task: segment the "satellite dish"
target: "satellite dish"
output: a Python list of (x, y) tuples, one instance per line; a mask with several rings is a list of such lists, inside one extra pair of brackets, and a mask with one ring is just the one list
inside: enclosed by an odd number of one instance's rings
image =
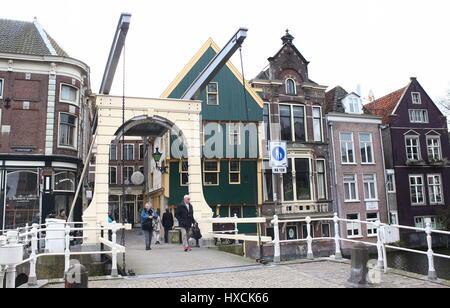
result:
[(143, 184), (145, 179), (143, 174), (139, 171), (137, 171), (133, 173), (131, 177), (131, 182), (135, 185), (141, 185)]

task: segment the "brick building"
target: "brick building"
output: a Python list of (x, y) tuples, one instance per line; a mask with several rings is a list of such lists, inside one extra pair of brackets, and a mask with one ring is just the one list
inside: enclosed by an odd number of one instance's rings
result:
[[(89, 98), (90, 92), (89, 67), (81, 61), (71, 58), (41, 26), (37, 21), (27, 22), (0, 19), (0, 156), (1, 169), (0, 174), (0, 220), (2, 228), (14, 228), (31, 222), (36, 214), (41, 213), (44, 218), (51, 212), (57, 212), (61, 209), (69, 209), (73, 200), (76, 188), (91, 137), (91, 125), (92, 111)], [(82, 204), (87, 202), (83, 191), (75, 212), (75, 218), (81, 221)]]
[[(282, 38), (282, 47), (273, 57), (269, 58), (268, 68), (261, 72), (251, 83), (254, 88), (264, 100), (264, 113), (265, 135), (263, 139), (264, 163), (263, 189), (264, 193), (264, 201), (262, 209), (263, 215), (271, 218), (276, 213), (282, 218), (303, 219), (307, 217), (324, 218), (333, 216), (333, 210), (331, 200), (329, 173), (328, 141), (325, 117), (325, 91), (327, 87), (318, 84), (309, 78), (308, 67), (308, 62), (293, 43), (294, 37), (287, 32)], [(286, 174), (282, 176), (272, 174), (269, 164), (269, 155), (267, 149), (268, 141), (286, 141), (288, 146), (288, 156), (289, 166)], [(290, 240), (306, 238), (306, 224), (290, 224), (281, 230), (281, 238)], [(312, 233), (316, 237), (328, 237), (332, 235), (330, 223), (313, 223)], [(281, 181), (281, 206), (276, 207), (277, 180)], [(267, 223), (266, 228), (266, 235), (273, 235), (273, 227)]]

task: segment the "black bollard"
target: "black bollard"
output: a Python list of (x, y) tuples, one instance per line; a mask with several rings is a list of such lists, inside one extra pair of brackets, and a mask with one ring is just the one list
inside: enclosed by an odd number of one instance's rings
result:
[(368, 269), (367, 265), (369, 260), (369, 254), (368, 247), (361, 243), (354, 246), (352, 250), (352, 254), (351, 277), (348, 281), (348, 285), (351, 287), (362, 288), (368, 287), (367, 277), (368, 273)]
[(85, 266), (82, 265), (78, 263), (73, 263), (69, 268), (68, 272), (65, 275), (65, 287), (70, 289), (71, 288), (79, 289), (88, 288), (88, 282), (89, 274)]

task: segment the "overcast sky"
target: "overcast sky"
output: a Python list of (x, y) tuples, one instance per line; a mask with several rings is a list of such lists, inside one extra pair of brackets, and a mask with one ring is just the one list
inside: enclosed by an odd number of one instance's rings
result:
[[(274, 55), (281, 46), (280, 38), (288, 28), (295, 37), (295, 45), (311, 63), (309, 69), (311, 79), (321, 84), (330, 86), (341, 85), (349, 91), (355, 91), (357, 84), (361, 84), (364, 96), (371, 88), (377, 98), (406, 85), (410, 77), (415, 75), (433, 99), (443, 96), (446, 90), (450, 88), (450, 42), (448, 34), (450, 27), (450, 1), (446, 0), (340, 0), (296, 0), (274, 1), (229, 0), (225, 1), (199, 0), (148, 1), (128, 0), (124, 1), (110, 0), (42, 0), (36, 1), (14, 0), (3, 3), (0, 12), (0, 18), (5, 18), (32, 21), (34, 16), (71, 56), (87, 63), (91, 68), (92, 89), (97, 93), (120, 13), (129, 11), (133, 15), (126, 48), (127, 67), (126, 91), (128, 96), (158, 97), (206, 40), (211, 37), (222, 47), (241, 26), (250, 28), (243, 48), (246, 79), (254, 78), (268, 63), (267, 58)], [(118, 70), (113, 88), (112, 94), (121, 94), (122, 72)], [(232, 61), (240, 69), (239, 57), (235, 56)]]

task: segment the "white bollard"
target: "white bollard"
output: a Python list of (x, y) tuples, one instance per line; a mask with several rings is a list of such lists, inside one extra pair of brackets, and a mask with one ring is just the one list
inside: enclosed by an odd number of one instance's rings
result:
[[(236, 221), (234, 225), (235, 229), (235, 232), (234, 232), (236, 236), (237, 236), (239, 232), (238, 229), (238, 224)], [(234, 218), (237, 222), (238, 218), (238, 217), (236, 213), (234, 214)], [(239, 242), (236, 238), (235, 240), (235, 244), (238, 244)]]
[(16, 272), (16, 266), (14, 265), (8, 265), (6, 269), (6, 288), (11, 289), (15, 288)]
[(0, 266), (0, 289), (2, 289), (3, 288), (5, 275), (6, 267), (1, 265)]
[(273, 240), (274, 246), (274, 262), (276, 263), (280, 263), (281, 261), (281, 256), (280, 241), (279, 224), (278, 217), (276, 214), (272, 223), (274, 226), (274, 242)]
[(65, 253), (64, 251), (65, 259), (65, 274), (67, 274), (70, 266), (70, 231), (71, 229), (69, 225), (67, 225), (65, 229)]
[(429, 266), (428, 277), (431, 280), (436, 280), (437, 276), (434, 265), (434, 253), (432, 247), (432, 230), (431, 221), (430, 217), (425, 219), (426, 223), (426, 229), (427, 239), (428, 249), (427, 253)]
[(312, 242), (313, 242), (311, 234), (311, 217), (307, 217), (306, 219), (307, 227), (307, 247), (308, 245), (307, 259), (313, 260), (314, 258), (313, 252), (312, 249)]
[(37, 224), (34, 224), (32, 227), (31, 251), (30, 259), (30, 272), (28, 281), (28, 285), (32, 286), (36, 286), (37, 284), (36, 266), (37, 260), (36, 256), (37, 248), (37, 243), (38, 239), (37, 234)]
[(112, 244), (113, 242), (112, 251), (112, 263), (111, 276), (115, 278), (118, 277), (117, 260), (117, 246), (116, 248), (117, 242), (117, 223), (114, 221), (112, 224)]
[(335, 255), (335, 259), (342, 259), (342, 255), (340, 245), (339, 219), (338, 215), (336, 212), (333, 219), (335, 228), (335, 248), (336, 250)]

